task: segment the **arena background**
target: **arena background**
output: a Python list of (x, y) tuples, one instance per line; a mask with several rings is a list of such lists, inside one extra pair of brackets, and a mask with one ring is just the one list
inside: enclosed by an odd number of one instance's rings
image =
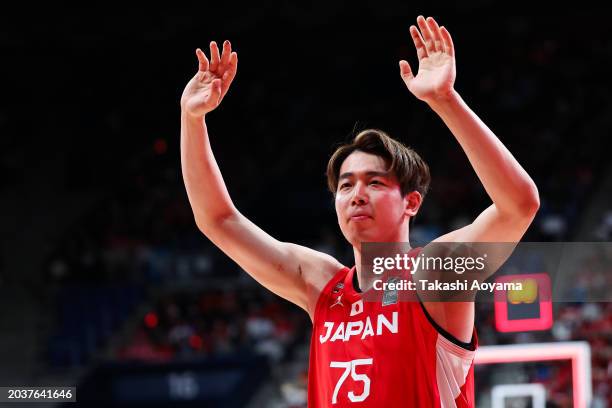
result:
[[(0, 45), (2, 53), (0, 113), (0, 213), (2, 229), (0, 260), (0, 386), (77, 386), (79, 406), (146, 406), (303, 407), (310, 321), (304, 312), (261, 288), (197, 231), (182, 181), (179, 152), (179, 98), (184, 87), (197, 68), (194, 49), (229, 38), (240, 58), (237, 77), (220, 107), (207, 118), (213, 149), (234, 203), (247, 217), (278, 239), (315, 247), (352, 266), (352, 251), (340, 233), (323, 172), (334, 147), (359, 129), (379, 127), (419, 151), (433, 170), (432, 188), (411, 232), (411, 239), (424, 241), (471, 221), (489, 200), (455, 139), (430, 109), (410, 94), (399, 77), (398, 59), (407, 59), (416, 71), (416, 54), (407, 30), (419, 14), (432, 15), (453, 35), (457, 59), (456, 89), (505, 144), (534, 179), (540, 191), (541, 208), (524, 241), (609, 241), (612, 233), (612, 168), (610, 163), (612, 42), (605, 13), (525, 16), (499, 13), (494, 2), (480, 1), (459, 10), (406, 3), (400, 6), (323, 4), (312, 6), (291, 3), (204, 5), (192, 10), (131, 13), (72, 12), (0, 17)], [(590, 345), (593, 407), (611, 406), (612, 306), (608, 303), (554, 303), (554, 327), (543, 331), (499, 333), (490, 305), (478, 305), (477, 326), (481, 345), (529, 344), (537, 342), (586, 341)], [(502, 382), (542, 383), (549, 407), (572, 406), (572, 373), (568, 361), (491, 367), (476, 379), (477, 406), (491, 406), (491, 385)]]

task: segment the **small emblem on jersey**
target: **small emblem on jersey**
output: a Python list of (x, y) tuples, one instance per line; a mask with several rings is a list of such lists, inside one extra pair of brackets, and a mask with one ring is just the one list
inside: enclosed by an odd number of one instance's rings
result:
[[(385, 290), (384, 294), (383, 295), (382, 306), (388, 306), (386, 305), (396, 304), (398, 301), (398, 295), (397, 290)], [(387, 282), (392, 283), (396, 283), (400, 279), (397, 277), (390, 277)]]
[(332, 294), (336, 294), (340, 292), (344, 287), (344, 283), (342, 282), (340, 282), (336, 284), (332, 291)]
[(335, 306), (339, 306), (344, 307), (342, 300), (343, 293), (339, 295), (338, 295), (335, 301), (330, 307), (331, 308), (333, 308)]
[(354, 316), (355, 315), (363, 312), (363, 301), (364, 300), (360, 299), (359, 300), (353, 303), (352, 302), (350, 316)]

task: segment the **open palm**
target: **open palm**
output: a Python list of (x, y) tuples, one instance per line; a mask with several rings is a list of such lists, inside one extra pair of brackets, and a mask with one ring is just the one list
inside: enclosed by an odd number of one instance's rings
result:
[(408, 89), (419, 99), (427, 102), (437, 99), (447, 97), (453, 90), (456, 74), (454, 48), (450, 34), (445, 27), (439, 27), (436, 21), (431, 17), (426, 19), (422, 16), (418, 16), (417, 21), (419, 29), (414, 26), (410, 26), (410, 32), (416, 48), (419, 62), (418, 72), (415, 77), (409, 65), (405, 60), (400, 60), (400, 73)]
[(196, 52), (199, 63), (198, 71), (185, 87), (181, 99), (181, 107), (188, 113), (195, 116), (202, 116), (213, 110), (218, 106), (228, 90), (235, 76), (237, 69), (237, 53), (231, 51), (231, 45), (229, 41), (224, 41), (222, 55), (219, 54), (219, 50), (217, 44), (213, 41), (210, 46), (210, 50), (211, 58), (210, 63), (202, 50), (198, 48)]

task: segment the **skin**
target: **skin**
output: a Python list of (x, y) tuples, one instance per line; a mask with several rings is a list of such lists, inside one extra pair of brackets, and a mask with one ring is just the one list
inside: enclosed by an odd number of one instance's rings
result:
[[(314, 307), (323, 287), (343, 266), (333, 257), (296, 244), (278, 241), (256, 226), (236, 209), (229, 195), (211, 149), (205, 117), (218, 106), (226, 95), (236, 74), (238, 57), (226, 40), (221, 54), (215, 41), (210, 44), (210, 60), (197, 48), (198, 71), (186, 86), (181, 99), (181, 159), (184, 182), (197, 226), (209, 239), (266, 288), (301, 307), (314, 319)], [(416, 25), (410, 26), (409, 33), (418, 55), (418, 70), (416, 75), (406, 60), (399, 61), (400, 76), (409, 91), (440, 117), (460, 145), (491, 200), (490, 204), (469, 225), (438, 237), (434, 242), (519, 242), (532, 221), (539, 207), (539, 194), (534, 182), (497, 137), (464, 102), (454, 88), (456, 76), (455, 49), (449, 32), (432, 18), (419, 16)], [(410, 218), (418, 212), (422, 200), (418, 191), (402, 196), (393, 174), (377, 179), (369, 176), (368, 171), (385, 171), (385, 163), (381, 158), (361, 152), (354, 152), (341, 164), (341, 174), (354, 173), (351, 177), (341, 179), (335, 202), (340, 229), (354, 250), (358, 278), (361, 282), (361, 242), (408, 242)], [(474, 325), (474, 302), (424, 302), (425, 307), (433, 319), (444, 329), (461, 341), (467, 342), (471, 339)], [(368, 212), (371, 217), (357, 220), (349, 218), (356, 209)], [(495, 272), (489, 269), (482, 279)], [(416, 271), (417, 280), (422, 271)]]

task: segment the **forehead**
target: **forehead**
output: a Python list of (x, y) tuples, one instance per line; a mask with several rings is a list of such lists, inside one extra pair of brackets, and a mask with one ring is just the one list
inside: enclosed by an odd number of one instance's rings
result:
[(347, 172), (356, 173), (360, 173), (370, 171), (377, 171), (384, 172), (387, 170), (388, 166), (384, 159), (380, 156), (359, 151), (355, 151), (348, 156), (341, 165), (339, 175)]

